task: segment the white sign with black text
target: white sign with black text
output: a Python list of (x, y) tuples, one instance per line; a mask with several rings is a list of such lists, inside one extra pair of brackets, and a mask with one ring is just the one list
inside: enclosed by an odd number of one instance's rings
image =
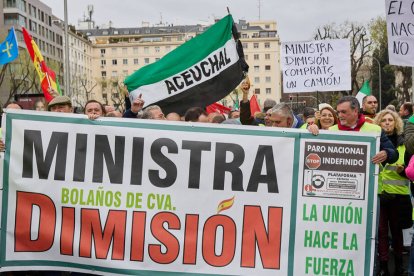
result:
[(310, 92), (321, 91), (336, 91), (351, 90), (351, 74), (350, 51), (350, 43), (348, 39), (338, 39), (336, 40), (310, 41), (302, 42), (290, 42), (282, 43), (281, 58), (283, 77), (283, 87), (284, 93)]
[(388, 43), (389, 62), (391, 65), (410, 66), (414, 66), (414, 1), (406, 1), (386, 0), (386, 6), (385, 8), (387, 25)]

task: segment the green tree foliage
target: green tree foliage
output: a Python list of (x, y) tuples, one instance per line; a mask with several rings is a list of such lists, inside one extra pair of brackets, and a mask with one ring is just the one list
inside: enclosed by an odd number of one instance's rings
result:
[(30, 56), (24, 48), (20, 48), (18, 58), (12, 62), (8, 64), (8, 69), (6, 70), (6, 74), (5, 81), (4, 85), (9, 88), (7, 97), (3, 99), (2, 104), (6, 103), (13, 99), (17, 95), (22, 95), (35, 92), (36, 93), (42, 93), (40, 86), (40, 81), (37, 73), (32, 63)]
[[(395, 90), (394, 85), (395, 81), (394, 68), (388, 64), (388, 47), (387, 36), (386, 23), (385, 19), (381, 17), (377, 17), (370, 22), (369, 28), (372, 42), (373, 42), (373, 50), (372, 55), (373, 59), (371, 69), (371, 83), (372, 91), (373, 95), (379, 98), (379, 73), (381, 73), (381, 90), (382, 106), (379, 108), (382, 108), (389, 104), (394, 98), (394, 94)], [(381, 68), (378, 67), (377, 59)]]
[[(333, 39), (349, 39), (351, 44), (351, 51), (350, 55), (351, 63), (351, 79), (352, 89), (351, 93), (355, 95), (359, 90), (362, 84), (363, 83), (358, 81), (357, 76), (359, 75), (364, 63), (364, 59), (368, 56), (371, 49), (371, 41), (366, 27), (365, 26), (355, 22), (346, 22), (340, 25), (329, 24), (319, 27), (314, 36), (314, 40)], [(338, 93), (332, 92), (334, 93), (322, 93), (321, 98), (323, 102), (333, 103), (338, 97)], [(344, 94), (350, 94), (346, 91), (340, 91)]]
[(128, 92), (120, 77), (113, 77), (109, 78), (102, 78), (99, 83), (103, 92), (103, 98), (102, 100), (104, 104), (113, 105), (116, 110), (123, 112), (125, 108), (125, 98)]

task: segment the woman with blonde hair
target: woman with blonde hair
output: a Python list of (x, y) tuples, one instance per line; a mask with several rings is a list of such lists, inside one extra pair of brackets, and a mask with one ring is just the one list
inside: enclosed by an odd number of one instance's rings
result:
[(374, 118), (374, 123), (380, 126), (397, 150), (399, 154), (399, 159), (394, 164), (382, 163), (380, 166), (380, 172), (378, 180), (378, 192), (380, 203), (378, 235), (378, 255), (380, 263), (380, 272), (376, 275), (390, 275), (388, 268), (388, 261), (389, 257), (388, 252), (389, 247), (388, 228), (391, 232), (395, 259), (395, 275), (404, 275), (405, 271), (402, 260), (403, 244), (403, 237), (402, 230), (412, 226), (411, 214), (410, 187), (410, 182), (407, 178), (404, 171), (405, 164), (408, 164), (409, 158), (405, 153), (404, 139), (403, 135), (403, 121), (396, 112), (388, 109), (384, 109)]

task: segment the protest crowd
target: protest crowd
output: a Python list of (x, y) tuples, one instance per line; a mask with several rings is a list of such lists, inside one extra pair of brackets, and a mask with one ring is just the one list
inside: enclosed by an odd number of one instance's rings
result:
[[(55, 116), (60, 118), (68, 115), (57, 114), (60, 113), (83, 113), (86, 117), (81, 119), (91, 124), (91, 121), (99, 123), (102, 118), (111, 117), (111, 119), (104, 119), (103, 121), (110, 121), (123, 120), (127, 122), (145, 122), (146, 125), (160, 125), (150, 120), (157, 120), (162, 121), (167, 125), (181, 126), (185, 125), (198, 126), (202, 124), (208, 124), (209, 129), (213, 128), (217, 129), (226, 127), (216, 127), (218, 124), (225, 125), (234, 132), (236, 132), (245, 128), (252, 132), (256, 129), (259, 130), (266, 130), (268, 136), (289, 129), (289, 132), (296, 132), (304, 134), (313, 138), (319, 135), (323, 137), (324, 133), (330, 135), (341, 132), (349, 134), (357, 132), (371, 134), (375, 135), (375, 138), (379, 140), (379, 148), (375, 152), (371, 150), (369, 158), (372, 166), (365, 166), (370, 168), (374, 167), (379, 169), (377, 191), (377, 195), (368, 195), (377, 198), (377, 214), (378, 218), (374, 218), (375, 240), (375, 254), (372, 268), (370, 268), (368, 274), (382, 276), (393, 275), (397, 276), (408, 275), (414, 275), (414, 236), (412, 236), (412, 242), (410, 247), (404, 244), (404, 233), (409, 229), (413, 228), (413, 212), (412, 198), (414, 194), (414, 125), (413, 104), (408, 102), (400, 103), (400, 106), (394, 106), (390, 105), (381, 111), (376, 97), (371, 94), (360, 99), (348, 94), (341, 97), (336, 103), (322, 103), (316, 108), (308, 106), (304, 108), (302, 114), (296, 114), (289, 103), (277, 101), (269, 98), (264, 101), (262, 106), (257, 105), (257, 101), (253, 104), (253, 96), (249, 98), (254, 92), (251, 88), (250, 80), (247, 74), (248, 70), (248, 66), (244, 59), (243, 53), (234, 28), (231, 16), (229, 15), (217, 23), (203, 34), (196, 38), (200, 40), (198, 44), (190, 41), (180, 47), (173, 53), (153, 64), (148, 65), (127, 78), (124, 83), (128, 87), (129, 95), (125, 96), (125, 105), (116, 110), (114, 106), (106, 105), (94, 99), (88, 100), (81, 109), (77, 108), (75, 109), (71, 98), (62, 94), (58, 87), (58, 83), (54, 74), (39, 57), (41, 56), (33, 40), (26, 30), (23, 29), (24, 38), (26, 42), (30, 54), (38, 72), (42, 82), (42, 87), (45, 99), (36, 101), (33, 106), (33, 112), (24, 114), (31, 114), (37, 112), (42, 113), (42, 117), (46, 113), (48, 118)], [(36, 166), (49, 166), (50, 169), (54, 153), (48, 151), (44, 159), (43, 155), (42, 142), (36, 143), (35, 139), (27, 138), (28, 134), (24, 139), (26, 149), (29, 148), (29, 157), (23, 156), (23, 163), (33, 162), (33, 151), (37, 154), (40, 152), (42, 160), (37, 160)], [(260, 231), (253, 227), (256, 232), (248, 238), (242, 242), (250, 242), (250, 248), (242, 252), (243, 257), (249, 256), (253, 263), (246, 261), (241, 266), (250, 268), (254, 267), (255, 258), (253, 257), (256, 252), (256, 240), (259, 247), (265, 247), (269, 244), (273, 245), (270, 240), (268, 244), (254, 235), (258, 235), (266, 236), (266, 230)], [(325, 55), (330, 55), (333, 48), (337, 47), (347, 55), (349, 56), (349, 42), (345, 41), (345, 43), (338, 43), (339, 47), (333, 42), (315, 42), (315, 44), (311, 41), (310, 45), (323, 45), (318, 49)], [(239, 102), (235, 102), (234, 107), (225, 107), (216, 102), (227, 95), (232, 90), (237, 86), (242, 93), (242, 98)], [(264, 163), (268, 161), (274, 162), (272, 145), (265, 147), (259, 147), (252, 171), (257, 170), (256, 161)], [(20, 271), (14, 272), (4, 272), (8, 275), (69, 275), (74, 274), (85, 275), (81, 273), (53, 271), (42, 272), (34, 271), (32, 272)], [(79, 148), (76, 140), (76, 157), (80, 156), (85, 158), (83, 162), (86, 160), (87, 144), (86, 134), (81, 134), (77, 135), (79, 138)], [(24, 108), (17, 102), (10, 102), (3, 106), (6, 118), (3, 122), (4, 124), (10, 111), (10, 117), (19, 114), (19, 110)], [(322, 264), (319, 263), (319, 272), (323, 269), (324, 273), (313, 273), (319, 275), (355, 275), (351, 273), (339, 273), (338, 263), (331, 265), (331, 271), (336, 271), (330, 274), (324, 270), (328, 265)], [(318, 76), (318, 78), (314, 78), (311, 85), (322, 84), (326, 85), (331, 84), (338, 84), (340, 77), (333, 78), (328, 77), (324, 78)], [(258, 190), (257, 186), (263, 176), (260, 172), (252, 172), (256, 178), (252, 177), (252, 190), (246, 189), (250, 192), (255, 189)], [(2, 133), (0, 144), (0, 151), (6, 151), (7, 156), (7, 146), (10, 141), (6, 141), (5, 136), (7, 130)], [(191, 64), (181, 64), (184, 59), (188, 56), (188, 53), (196, 53), (201, 56), (193, 60)], [(229, 203), (233, 204), (234, 196), (232, 198), (220, 202), (219, 206), (224, 207), (216, 213), (231, 207)], [(232, 178), (232, 191), (244, 192), (242, 185), (244, 181), (234, 184), (235, 180)], [(198, 46), (212, 41), (216, 44), (211, 48), (216, 50), (211, 53), (209, 48), (204, 49)], [(293, 47), (288, 45), (284, 48), (292, 50), (290, 54), (303, 54), (301, 48)], [(134, 146), (143, 146), (144, 137), (134, 137)], [(272, 266), (273, 269), (280, 269), (280, 263), (272, 263), (269, 265), (264, 259), (263, 264), (263, 269), (267, 269), (266, 265)], [(199, 154), (198, 158), (201, 159), (201, 150), (210, 151), (211, 146), (208, 142), (204, 141), (206, 148), (197, 149)], [(279, 190), (277, 181), (272, 182), (273, 191), (268, 185), (268, 194)], [(221, 261), (210, 245), (207, 246), (214, 253), (208, 256), (214, 261)], [(204, 232), (194, 227), (190, 229), (197, 235), (188, 239), (193, 238), (192, 242), (196, 244), (198, 232)], [(144, 161), (133, 156), (132, 164), (135, 160), (137, 166), (141, 163), (141, 170)], [(106, 240), (107, 249), (116, 245), (109, 245), (115, 238), (111, 236), (110, 239)], [(60, 145), (56, 137), (65, 137), (63, 136), (55, 136), (54, 144), (57, 152)], [(306, 271), (310, 270), (310, 257), (306, 256)], [(135, 247), (138, 239), (144, 244), (145, 238), (140, 239), (136, 234), (130, 239), (135, 238)], [(177, 169), (171, 160), (162, 159), (158, 162), (170, 162), (171, 167)], [(370, 183), (374, 183), (375, 174), (366, 177)], [(185, 141), (190, 143), (185, 149), (189, 150), (197, 141)], [(352, 139), (346, 146), (342, 144), (342, 148), (353, 148)], [(351, 85), (347, 82), (342, 90), (342, 88), (335, 91), (351, 91), (345, 88)], [(210, 38), (218, 33), (223, 35), (214, 41)], [(198, 164), (198, 177), (200, 177), (200, 159), (193, 162)], [(109, 151), (102, 150), (102, 155), (108, 154), (101, 159), (109, 157)], [(243, 177), (240, 167), (235, 168), (239, 176)], [(102, 176), (94, 171), (93, 173), (103, 183)], [(191, 186), (187, 188), (199, 188), (199, 182), (190, 184), (198, 187)], [(32, 241), (30, 234), (23, 237), (31, 243)], [(164, 68), (171, 68), (178, 64), (179, 66), (170, 72)], [(138, 212), (134, 214), (134, 222), (139, 220)], [(13, 235), (21, 238), (23, 235), (19, 236), (19, 229), (17, 229)], [(232, 261), (235, 252), (227, 263), (220, 266), (224, 267)], [(213, 100), (208, 93), (215, 91), (215, 97)], [(130, 259), (137, 258), (132, 261), (136, 261), (140, 258), (135, 256), (131, 253)], [(224, 174), (229, 171), (222, 169), (222, 179), (224, 183)], [(65, 249), (71, 252), (65, 255), (73, 255), (73, 248)], [(269, 208), (268, 212), (276, 212), (276, 207)], [(85, 178), (85, 168), (83, 168), (83, 174), (81, 178), (82, 182)], [(309, 86), (309, 79), (304, 81), (304, 86)], [(195, 218), (187, 214), (186, 223), (188, 218), (192, 218), (194, 224)], [(197, 257), (185, 255), (184, 258), (191, 259)], [(292, 75), (292, 83), (296, 83), (295, 75)], [(90, 267), (76, 267), (87, 271)], [(119, 183), (110, 183), (113, 184), (121, 184), (123, 179), (121, 175)], [(269, 128), (278, 128), (277, 131), (269, 131)], [(173, 184), (166, 185), (164, 187), (158, 186), (158, 188), (167, 188)], [(274, 226), (272, 230), (279, 233), (283, 230), (276, 230)], [(334, 263), (342, 256), (335, 256)], [(217, 190), (220, 192), (225, 189), (220, 186)], [(70, 212), (70, 208), (66, 208), (64, 212)], [(163, 222), (158, 226), (163, 230)], [(363, 239), (368, 245), (372, 242)], [(66, 140), (64, 144), (68, 149), (68, 143)], [(117, 168), (113, 163), (112, 171)], [(352, 262), (350, 266), (350, 271), (353, 271)], [(268, 153), (263, 153), (266, 149), (270, 149)], [(81, 159), (79, 167), (84, 165)], [(131, 177), (138, 175), (131, 172)], [(167, 238), (176, 239), (166, 234)], [(196, 264), (191, 262), (187, 260), (189, 265)], [(244, 151), (242, 151), (243, 159), (241, 163), (244, 161)], [(108, 258), (105, 256), (100, 258), (101, 260)], [(350, 75), (349, 78), (345, 77), (342, 79), (350, 80)], [(28, 221), (26, 216), (22, 221)], [(30, 224), (26, 229), (32, 229)], [(5, 236), (10, 233), (5, 230)], [(197, 248), (191, 248), (197, 253)], [(130, 183), (132, 184), (141, 185), (141, 183)], [(175, 121), (169, 125), (168, 121)], [(30, 170), (23, 169), (23, 173)], [(158, 175), (156, 180), (162, 179)], [(317, 265), (313, 265), (314, 272)], [(178, 174), (175, 170), (175, 179)], [(168, 264), (173, 263), (175, 259), (169, 262)], [(223, 164), (228, 165), (224, 159)], [(69, 233), (66, 238), (70, 240)], [(161, 245), (155, 245), (154, 247), (161, 247)], [(176, 229), (182, 230), (177, 225)], [(215, 266), (207, 262), (210, 266), (215, 267)], [(220, 143), (225, 147), (226, 143)], [(264, 167), (268, 168), (268, 162)], [(275, 167), (275, 163), (269, 163)], [(2, 219), (3, 225), (7, 225)], [(3, 236), (2, 241), (7, 240)], [(311, 48), (305, 47), (307, 51)], [(311, 272), (305, 274), (313, 275)], [(346, 44), (348, 47), (341, 47)], [(118, 110), (125, 110), (123, 113)], [(219, 155), (219, 150), (215, 149)], [(66, 157), (66, 153), (61, 156)], [(73, 178), (75, 182), (75, 172)], [(365, 194), (365, 190), (360, 193)], [(366, 233), (367, 237), (371, 233)], [(160, 251), (160, 255), (165, 253)], [(198, 216), (197, 219), (197, 226), (198, 228)], [(74, 222), (72, 227), (75, 229)], [(236, 155), (236, 149), (233, 153)], [(132, 186), (132, 189), (138, 186)], [(4, 209), (2, 214), (6, 213)], [(266, 256), (260, 256), (266, 259)], [(42, 66), (38, 65), (42, 62)], [(204, 102), (207, 98), (208, 102)], [(134, 153), (138, 153), (137, 149)], [(123, 155), (121, 158), (123, 163)], [(276, 172), (274, 174), (276, 180)], [(54, 237), (54, 233), (50, 236)], [(369, 259), (369, 255), (365, 260)], [(63, 261), (58, 265), (62, 265)], [(288, 268), (292, 271), (292, 267)], [(289, 226), (294, 226), (293, 223)], [(251, 254), (246, 253), (251, 251)], [(65, 186), (62, 191), (66, 189)], [(164, 210), (160, 208), (157, 210)], [(226, 216), (218, 218), (221, 219)], [(368, 251), (372, 249), (365, 249)], [(60, 173), (55, 171), (56, 174)], [(87, 252), (86, 255), (91, 253)]]
[[(320, 104), (318, 110), (308, 107), (304, 109), (304, 114), (295, 114), (287, 103), (278, 103), (270, 98), (265, 101), (261, 112), (251, 113), (249, 97), (250, 85), (248, 77), (239, 85), (243, 93), (243, 98), (240, 102), (240, 110), (231, 110), (226, 113), (217, 111), (208, 113), (204, 107), (191, 107), (183, 115), (173, 112), (166, 115), (158, 105), (152, 105), (144, 108), (145, 100), (140, 96), (126, 106), (126, 111), (122, 114), (111, 106), (105, 105), (95, 100), (88, 100), (83, 109), (85, 115), (91, 120), (98, 120), (103, 117), (113, 117), (152, 120), (158, 120), (205, 123), (213, 124), (253, 125), (259, 127), (295, 128), (311, 132), (314, 136), (324, 131), (340, 131), (373, 132), (381, 136), (380, 141), (380, 149), (371, 159), (372, 163), (380, 166), (380, 171), (378, 183), (379, 215), (378, 235), (376, 259), (377, 267), (376, 275), (408, 275), (407, 270), (414, 274), (414, 237), (411, 249), (404, 248), (403, 239), (403, 230), (412, 227), (412, 208), (410, 196), (413, 191), (414, 167), (414, 126), (413, 105), (407, 102), (401, 105), (398, 113), (393, 105), (379, 111), (376, 97), (371, 95), (363, 97), (362, 107), (354, 96), (343, 96), (336, 104), (336, 109), (328, 104)], [(39, 111), (74, 113), (71, 99), (66, 96), (57, 96), (48, 103), (42, 102), (37, 102), (34, 108)], [(7, 109), (23, 109), (17, 102), (10, 102), (3, 107)], [(390, 270), (390, 249), (392, 253), (395, 271)], [(403, 253), (410, 254), (409, 263), (403, 261)], [(0, 142), (0, 150), (5, 150), (4, 142)]]

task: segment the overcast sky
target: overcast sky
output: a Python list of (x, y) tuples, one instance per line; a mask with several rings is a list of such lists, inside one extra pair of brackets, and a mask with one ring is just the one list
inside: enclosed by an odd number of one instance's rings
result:
[[(226, 7), (229, 7), (235, 21), (242, 19), (249, 21), (259, 20), (259, 0), (144, 0), (68, 0), (68, 15), (70, 24), (76, 25), (86, 12), (89, 4), (94, 6), (93, 19), (97, 25), (107, 24), (111, 20), (114, 27), (140, 27), (143, 21), (151, 24), (158, 24), (161, 20), (165, 23), (179, 25), (209, 22), (215, 18), (221, 18), (227, 14)], [(354, 21), (365, 23), (378, 16), (385, 16), (385, 0), (261, 0), (260, 16), (261, 20), (273, 20), (277, 22), (281, 41), (293, 41), (310, 40), (317, 27), (329, 23), (342, 23), (346, 21)], [(64, 17), (63, 0), (41, 0), (52, 8), (53, 14), (63, 19)]]

